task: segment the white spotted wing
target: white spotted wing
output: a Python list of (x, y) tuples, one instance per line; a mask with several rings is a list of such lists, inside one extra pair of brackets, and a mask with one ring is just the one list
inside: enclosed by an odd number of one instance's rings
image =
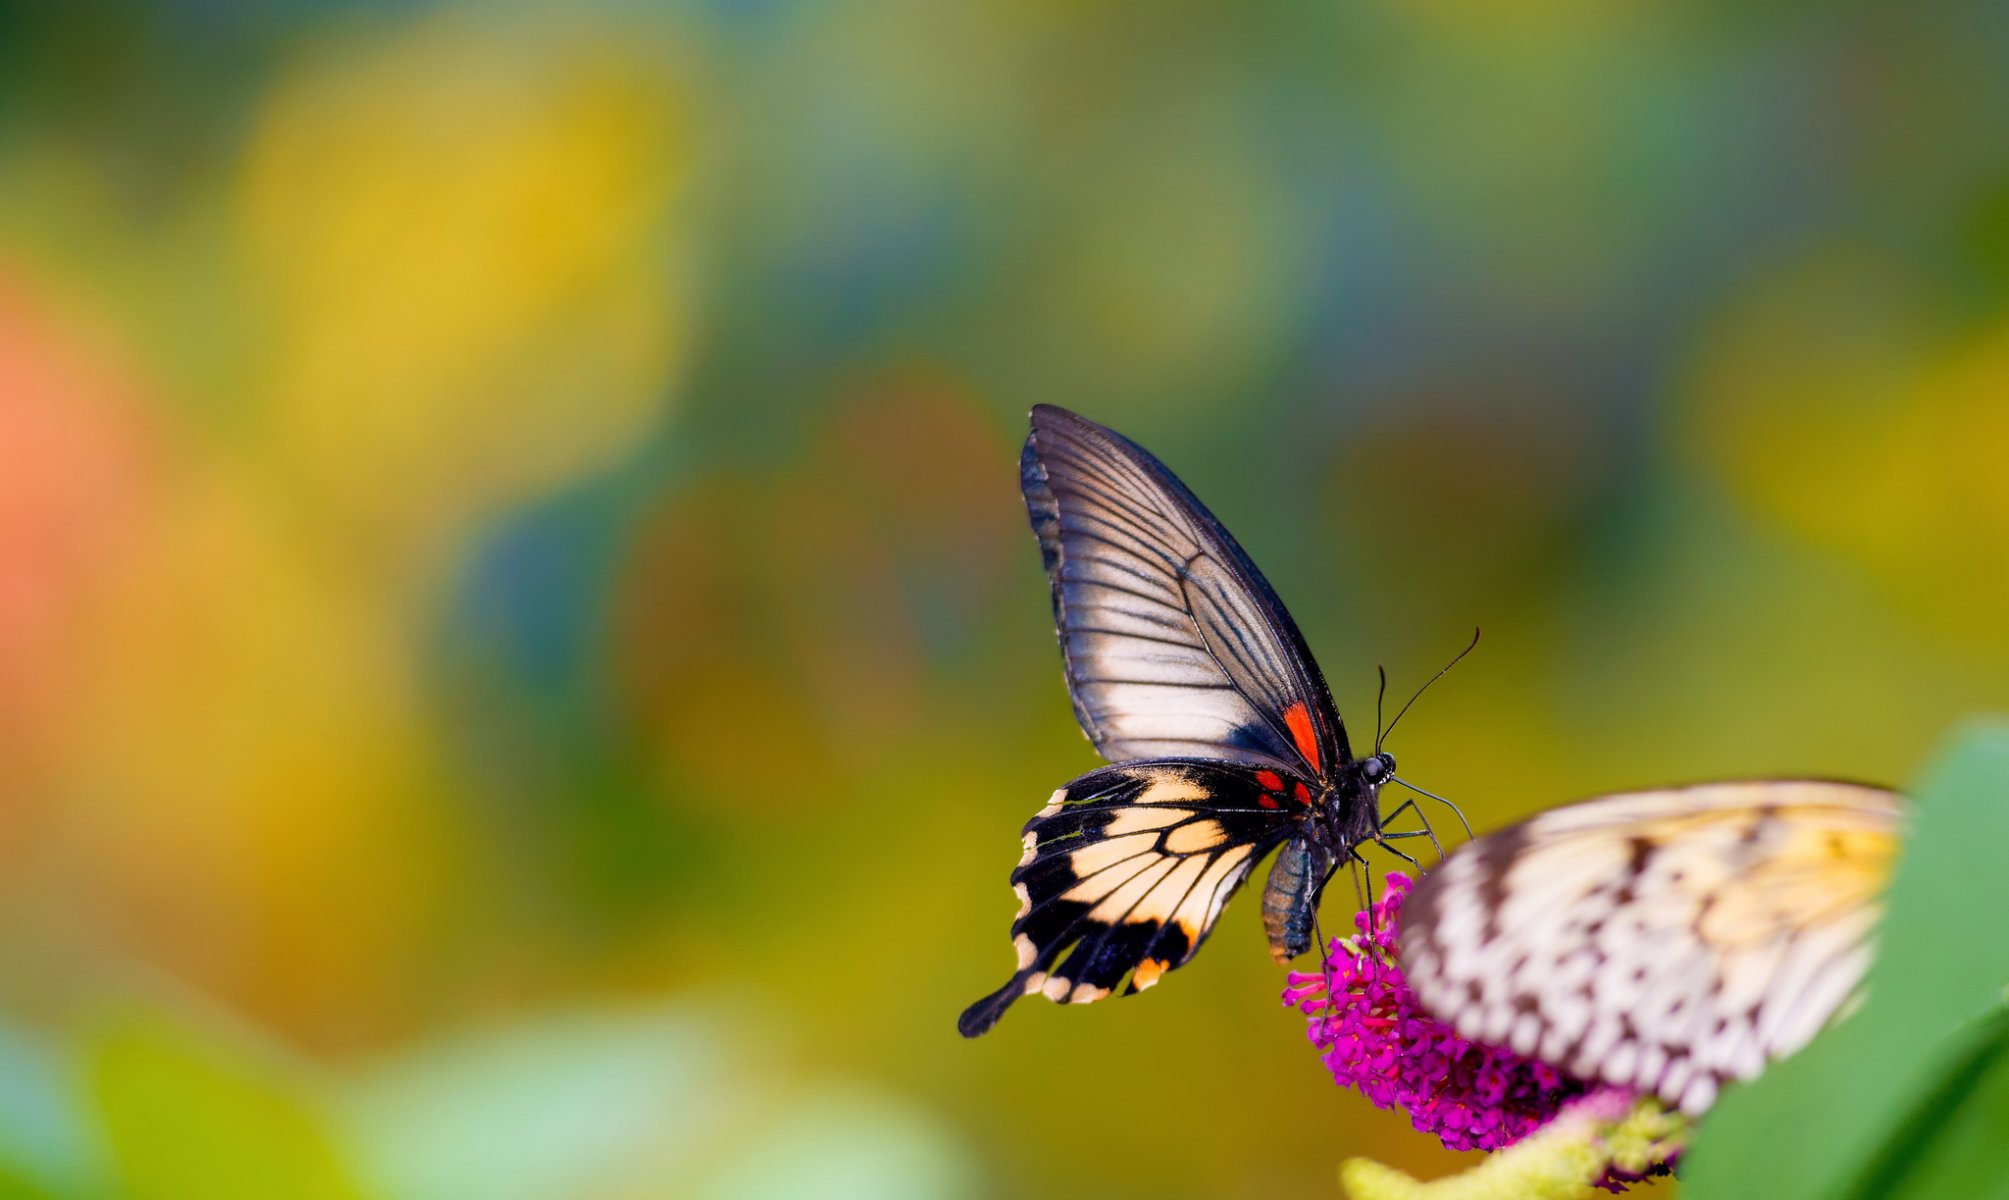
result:
[(1905, 802), (1893, 792), (1854, 784), (1785, 780), (1712, 784), (1611, 796), (1552, 810), (1461, 848), (1428, 874), (1403, 905), (1400, 954), (1405, 974), (1423, 1006), (1468, 1037), (1531, 1055), (1585, 1079), (1640, 1089), (1696, 1114), (1707, 1108), (1724, 1082), (1752, 1077), (1768, 1062), (1799, 1049), (1849, 1002), (1865, 973), (1882, 890), (1901, 834)]

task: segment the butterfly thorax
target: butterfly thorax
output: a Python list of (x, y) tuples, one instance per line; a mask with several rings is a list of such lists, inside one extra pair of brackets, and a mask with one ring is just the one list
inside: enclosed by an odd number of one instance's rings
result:
[(1351, 858), (1356, 847), (1375, 836), (1380, 827), (1379, 788), (1393, 773), (1395, 763), (1391, 755), (1379, 754), (1343, 764), (1330, 784), (1314, 798), (1313, 810), (1299, 834), (1285, 844), (1272, 867), (1261, 906), (1272, 954), (1279, 962), (1288, 962), (1311, 948), (1313, 922), (1320, 896), (1334, 869)]
[(1314, 829), (1337, 858), (1342, 860), (1351, 855), (1353, 848), (1374, 837), (1380, 830), (1379, 790), (1393, 775), (1396, 765), (1394, 757), (1385, 751), (1370, 756), (1345, 762), (1336, 773), (1337, 777), (1324, 794)]

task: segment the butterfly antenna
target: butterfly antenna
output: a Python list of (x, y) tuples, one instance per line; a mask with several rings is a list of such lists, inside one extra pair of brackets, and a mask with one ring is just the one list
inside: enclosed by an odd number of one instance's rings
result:
[(1379, 677), (1379, 687), (1377, 691), (1375, 753), (1380, 753), (1384, 735), (1382, 731), (1383, 701), (1385, 697), (1387, 682), (1387, 676), (1385, 665), (1377, 665), (1377, 670)]
[(1389, 724), (1388, 729), (1377, 737), (1377, 754), (1381, 739), (1391, 735), (1401, 719), (1420, 696), (1433, 684), (1464, 658), (1479, 644), (1480, 630), (1475, 627), (1474, 639), (1449, 662), (1421, 686), (1417, 690)]
[(1416, 786), (1401, 778), (1390, 776), (1392, 781), (1416, 793), (1445, 805), (1458, 819), (1463, 827), (1468, 840), (1472, 840), (1475, 836), (1469, 822), (1456, 804), (1441, 796)]

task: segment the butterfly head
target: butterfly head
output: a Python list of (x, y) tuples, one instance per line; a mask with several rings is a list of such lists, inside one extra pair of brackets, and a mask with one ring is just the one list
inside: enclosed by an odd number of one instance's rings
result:
[(1380, 826), (1378, 795), (1381, 787), (1392, 779), (1396, 766), (1394, 756), (1385, 752), (1348, 762), (1324, 795), (1319, 817), (1320, 837), (1337, 858), (1344, 859), (1351, 854), (1352, 848), (1373, 837)]
[(1379, 787), (1393, 776), (1396, 769), (1396, 762), (1392, 754), (1385, 752), (1379, 752), (1361, 761), (1359, 770), (1362, 780), (1370, 786)]

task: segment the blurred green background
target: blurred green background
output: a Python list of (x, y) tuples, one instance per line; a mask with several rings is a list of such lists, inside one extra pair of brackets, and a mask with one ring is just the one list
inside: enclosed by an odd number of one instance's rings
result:
[(1484, 646), (1417, 707), (1393, 745), (1409, 777), (1460, 800), (1482, 826), (1601, 789), (1780, 771), (1899, 780), (1956, 713), (2009, 703), (2009, 16), (2003, 5), (1404, 0), (1279, 4), (698, 0), (671, 5), (171, 2), (0, 7), (0, 1196), (530, 1200), (679, 1197), (1334, 1196), (1337, 1161), (1360, 1152), (1430, 1175), (1460, 1162), (1328, 1082), (1243, 901), (1203, 957), (1145, 998), (1066, 1010), (1030, 1003), (978, 1043), (955, 1036), (956, 1011), (1005, 977), (1018, 824), (1093, 757), (1072, 723), (1014, 463), (1031, 403), (1071, 405), (1151, 446), (1223, 516), (1291, 604), (1357, 730), (1370, 725), (1376, 662), (1404, 693), (1485, 626)]

